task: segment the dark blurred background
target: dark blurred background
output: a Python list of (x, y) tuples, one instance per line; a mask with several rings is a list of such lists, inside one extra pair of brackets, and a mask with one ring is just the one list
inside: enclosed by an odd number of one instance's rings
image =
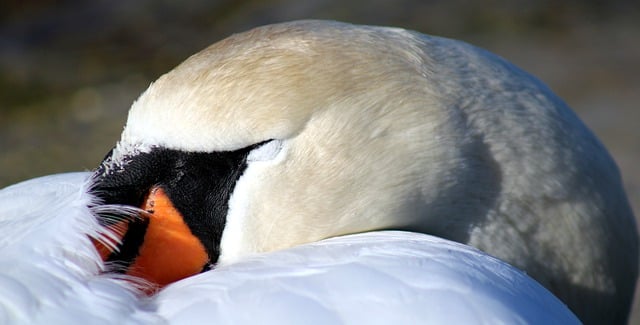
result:
[[(436, 35), (460, 39), (485, 48), (506, 58), (543, 80), (573, 108), (606, 145), (620, 166), (628, 193), (636, 213), (640, 213), (640, 66), (640, 5), (635, 1), (567, 1), (503, 0), (472, 1), (454, 0), (443, 1), (321, 0), (304, 1), (284, 0), (213, 1), (208, 0), (159, 1), (145, 0), (115, 1), (34, 1), (4, 0), (0, 5), (0, 188), (21, 180), (52, 173), (93, 169), (116, 142), (124, 124), (129, 105), (152, 81), (192, 54), (230, 34), (268, 23), (307, 18), (330, 19), (366, 24), (398, 26)], [(630, 324), (640, 324), (640, 304), (637, 303)]]

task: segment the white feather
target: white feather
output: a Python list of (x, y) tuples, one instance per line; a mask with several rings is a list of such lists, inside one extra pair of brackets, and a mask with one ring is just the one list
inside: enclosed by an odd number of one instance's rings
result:
[(43, 177), (5, 188), (0, 191), (0, 289), (0, 324), (66, 324), (83, 323), (87, 324), (148, 323), (161, 319), (144, 309), (128, 282), (118, 280), (112, 275), (100, 275), (102, 263), (89, 237), (99, 237), (99, 227), (89, 207), (94, 203), (87, 193), (89, 173), (73, 173)]
[(166, 288), (157, 296), (158, 312), (175, 324), (193, 324), (203, 319), (217, 320), (221, 323), (250, 324), (257, 322), (264, 324), (448, 324), (579, 324), (577, 318), (558, 300), (544, 288), (520, 271), (471, 247), (427, 235), (405, 232), (373, 232), (339, 237), (271, 253), (253, 256), (236, 263), (178, 282)]
[(0, 324), (196, 324), (205, 323), (228, 324), (314, 324), (347, 323), (358, 324), (419, 323), (522, 324), (578, 324), (576, 317), (548, 291), (520, 271), (473, 248), (425, 235), (405, 232), (381, 232), (341, 237), (276, 252), (258, 255), (175, 283), (149, 299), (135, 295), (129, 283), (116, 277), (100, 274), (101, 262), (87, 235), (95, 235), (99, 228), (89, 207), (95, 203), (86, 193), (87, 172), (39, 178), (0, 190), (0, 281)]

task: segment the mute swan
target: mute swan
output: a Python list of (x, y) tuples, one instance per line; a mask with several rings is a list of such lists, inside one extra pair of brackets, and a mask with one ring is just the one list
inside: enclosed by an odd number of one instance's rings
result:
[(559, 98), (539, 81), (499, 57), (464, 43), (395, 28), (372, 27), (321, 21), (300, 21), (261, 27), (229, 37), (196, 54), (152, 84), (132, 106), (121, 139), (96, 172), (91, 192), (106, 204), (118, 204), (147, 209), (139, 221), (114, 220), (108, 215), (99, 219), (104, 226), (123, 230), (121, 247), (105, 259), (120, 264), (120, 271), (164, 285), (207, 268), (229, 265), (255, 253), (275, 251), (336, 236), (385, 229), (426, 233), (472, 246), (524, 270), (561, 299), (586, 323), (623, 323), (627, 317), (637, 277), (638, 243), (635, 223), (614, 162), (597, 139)]

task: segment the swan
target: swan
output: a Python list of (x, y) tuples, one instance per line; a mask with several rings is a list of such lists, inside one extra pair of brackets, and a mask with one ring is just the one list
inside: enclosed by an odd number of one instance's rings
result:
[(141, 277), (162, 287), (206, 270), (226, 268), (256, 254), (278, 251), (339, 236), (382, 230), (401, 230), (427, 234), (475, 247), (524, 271), (558, 297), (585, 323), (624, 323), (628, 315), (637, 277), (638, 249), (636, 225), (615, 164), (603, 146), (570, 109), (541, 82), (501, 58), (465, 43), (400, 29), (308, 20), (264, 26), (232, 36), (199, 52), (153, 83), (132, 105), (121, 138), (94, 173), (88, 192), (101, 204), (138, 212), (117, 217), (110, 211), (98, 211), (98, 226), (107, 228), (109, 236), (96, 245), (106, 263), (125, 277)]
[[(637, 277), (638, 238), (634, 219), (616, 165), (603, 146), (563, 101), (538, 80), (499, 57), (465, 43), (396, 28), (351, 25), (338, 22), (306, 20), (264, 26), (232, 36), (199, 52), (153, 83), (132, 105), (121, 138), (97, 170), (92, 192), (106, 204), (120, 204), (148, 211), (140, 220), (131, 222), (103, 218), (102, 224), (121, 229), (122, 245), (105, 260), (119, 263), (124, 274), (139, 276), (162, 286), (204, 270), (234, 263), (251, 254), (279, 250), (336, 236), (385, 229), (426, 233), (472, 246), (524, 270), (568, 305), (586, 323), (623, 323), (627, 318)], [(179, 245), (181, 254), (171, 253)]]
[(396, 231), (374, 232), (337, 237), (270, 253), (254, 255), (235, 263), (175, 282), (152, 297), (141, 295), (132, 279), (104, 272), (105, 266), (91, 239), (108, 241), (109, 230), (99, 225), (95, 214), (118, 208), (100, 204), (89, 192), (92, 174), (86, 172), (52, 175), (31, 180), (0, 190), (0, 293), (0, 324), (180, 324), (217, 323), (254, 324), (257, 318), (263, 324), (389, 323), (393, 321), (407, 323), (430, 322), (534, 324), (538, 323), (579, 324), (578, 319), (551, 293), (521, 271), (499, 260), (468, 246), (423, 234)]

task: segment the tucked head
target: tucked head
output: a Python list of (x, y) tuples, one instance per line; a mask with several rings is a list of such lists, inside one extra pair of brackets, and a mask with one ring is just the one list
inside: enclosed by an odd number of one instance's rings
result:
[[(209, 264), (230, 262), (246, 254), (273, 250), (338, 235), (377, 229), (423, 227), (427, 220), (416, 220), (416, 215), (436, 192), (423, 184), (442, 184), (438, 190), (446, 190), (451, 172), (443, 172), (438, 166), (460, 155), (454, 130), (458, 118), (444, 111), (426, 80), (429, 62), (417, 45), (419, 38), (404, 30), (354, 26), (345, 24), (307, 21), (263, 27), (230, 37), (198, 53), (153, 83), (132, 106), (120, 141), (98, 169), (94, 191), (105, 203), (142, 207), (159, 188), (184, 221), (186, 228), (201, 242)], [(138, 270), (162, 267), (141, 265), (148, 240), (140, 238), (164, 218), (160, 208), (147, 209), (151, 218), (143, 217), (144, 222), (132, 223), (124, 237), (122, 247), (109, 258)], [(199, 272), (205, 265), (200, 258), (188, 268)], [(150, 270), (132, 273), (144, 275)], [(437, 134), (451, 134), (441, 139)]]

